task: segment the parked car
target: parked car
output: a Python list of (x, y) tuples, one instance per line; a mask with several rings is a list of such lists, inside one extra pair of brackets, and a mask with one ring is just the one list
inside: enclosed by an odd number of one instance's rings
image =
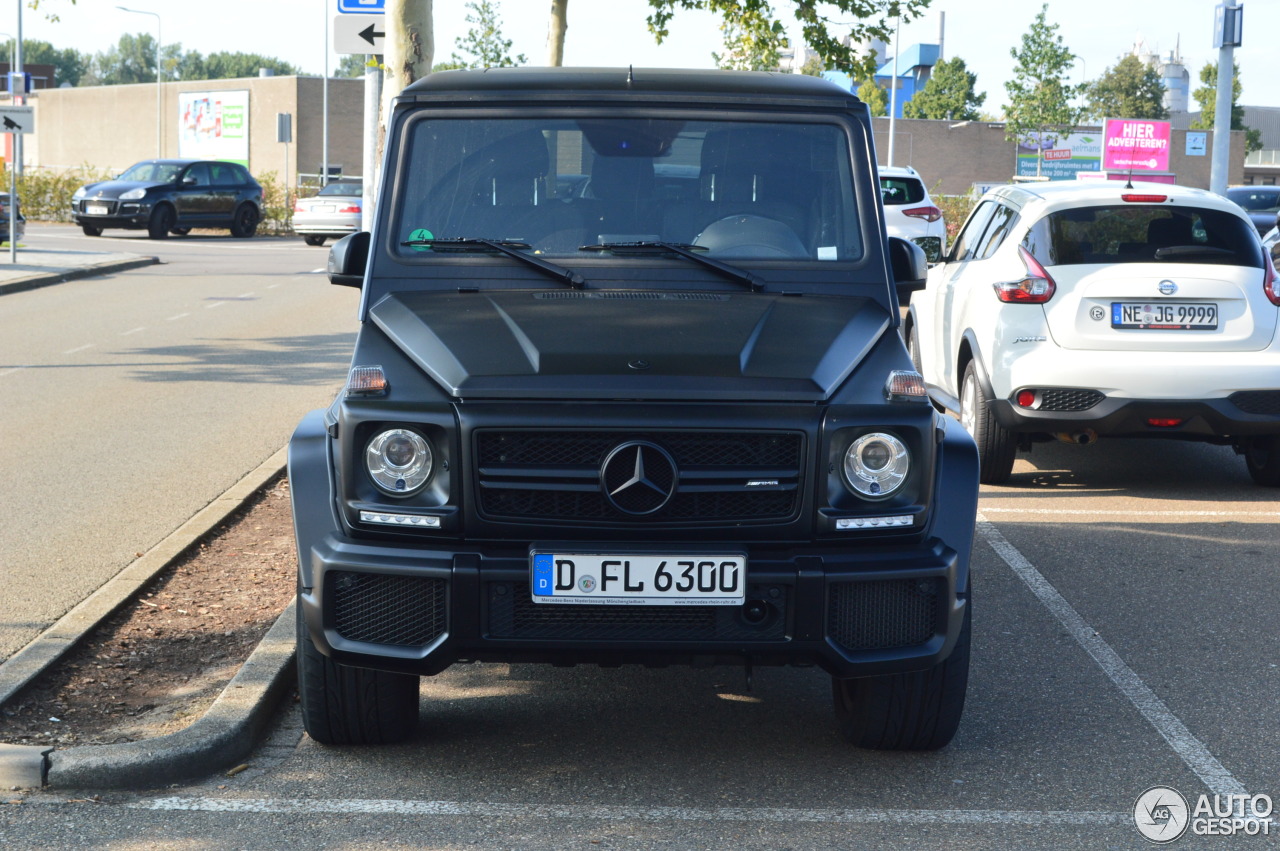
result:
[[(0, 241), (6, 242), (10, 241), (10, 193), (0, 193)], [(15, 223), (16, 239), (21, 240), (25, 234), (25, 219), (22, 214), (20, 203), (15, 216)]]
[(231, 162), (181, 159), (159, 159), (138, 162), (115, 179), (91, 183), (76, 190), (72, 197), (72, 217), (87, 236), (100, 236), (105, 228), (146, 229), (151, 239), (165, 239), (170, 233), (184, 235), (194, 227), (228, 228), (233, 236), (243, 238), (253, 236), (262, 217), (263, 189), (243, 165)]
[(956, 413), (978, 442), (984, 482), (999, 483), (1009, 478), (1017, 450), (1054, 436), (1079, 445), (1104, 437), (1157, 437), (1234, 445), (1258, 484), (1280, 486), (1280, 294), (1275, 269), (1244, 212), (1234, 203), (1202, 190), (1168, 185), (1065, 181), (1000, 187), (986, 194), (970, 215), (942, 263), (931, 268), (927, 288), (911, 302), (907, 323), (908, 344), (936, 403)]
[(1276, 225), (1277, 217), (1280, 212), (1280, 186), (1237, 186), (1227, 188), (1227, 197), (1245, 210), (1260, 235), (1265, 233)]
[[(299, 557), (297, 659), (303, 723), (312, 738), (324, 744), (382, 743), (411, 735), (419, 719), (419, 680), (463, 661), (661, 666), (699, 664), (818, 666), (830, 675), (839, 733), (856, 746), (885, 749), (936, 749), (950, 741), (961, 719), (968, 675), (972, 602), (969, 563), (977, 502), (977, 453), (969, 434), (930, 405), (899, 334), (898, 290), (922, 287), (927, 267), (919, 246), (885, 235), (876, 190), (869, 108), (829, 81), (803, 75), (662, 69), (493, 68), (433, 73), (406, 88), (387, 120), (387, 149), (374, 227), (334, 243), (327, 264), (331, 283), (363, 288), (349, 381), (332, 405), (306, 415), (290, 440), (289, 467)], [(589, 193), (555, 193), (558, 166), (589, 174)], [(786, 722), (771, 732), (771, 743), (786, 748)]]
[(888, 234), (911, 240), (921, 247), (930, 263), (939, 261), (946, 249), (946, 228), (942, 212), (932, 201), (923, 180), (913, 167), (879, 167), (879, 176)]
[(296, 199), (293, 210), (292, 225), (294, 232), (302, 236), (307, 245), (320, 246), (330, 237), (338, 238), (361, 230), (362, 216), (362, 181), (346, 179), (324, 185), (315, 196)]

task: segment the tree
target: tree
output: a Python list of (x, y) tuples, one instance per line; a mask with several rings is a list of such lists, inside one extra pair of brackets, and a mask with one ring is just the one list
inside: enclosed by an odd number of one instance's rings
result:
[(359, 78), (365, 75), (369, 67), (369, 61), (365, 54), (344, 54), (337, 67), (332, 72), (335, 77), (342, 78)]
[(102, 85), (133, 84), (156, 81), (156, 42), (154, 36), (144, 33), (135, 36), (127, 33), (121, 36), (117, 44), (95, 55), (84, 78), (89, 84)]
[(1076, 57), (1064, 44), (1057, 25), (1046, 23), (1047, 2), (1037, 15), (1029, 31), (1022, 36), (1021, 49), (1013, 48), (1009, 52), (1016, 61), (1013, 78), (1004, 84), (1011, 101), (1005, 108), (1006, 137), (1010, 139), (1032, 138), (1035, 145), (1046, 130), (1072, 127), (1080, 121), (1082, 111), (1070, 104), (1083, 87), (1069, 84), (1067, 77)]
[[(1202, 69), (1199, 76), (1203, 85), (1192, 92), (1192, 96), (1200, 106), (1200, 117), (1191, 123), (1191, 129), (1213, 129), (1215, 121), (1218, 68), (1217, 63), (1208, 63)], [(1233, 62), (1234, 75), (1232, 87), (1231, 130), (1245, 130), (1246, 138), (1246, 154), (1262, 149), (1261, 131), (1245, 126), (1243, 122), (1244, 108), (1237, 103), (1242, 92), (1239, 66)]]
[(862, 83), (857, 92), (857, 97), (867, 105), (872, 117), (887, 117), (889, 96), (887, 89), (879, 84), (873, 79), (868, 79)]
[(473, 0), (466, 5), (472, 11), (466, 17), (466, 22), (473, 25), (466, 35), (456, 38), (456, 46), (463, 54), (455, 52), (452, 57), (453, 62), (461, 63), (461, 67), (476, 68), (506, 67), (527, 64), (526, 55), (520, 54), (513, 58), (509, 54), (513, 41), (503, 38), (497, 5), (489, 0)]
[[(877, 68), (875, 56), (858, 56), (856, 45), (872, 38), (889, 41), (893, 34), (892, 20), (900, 15), (903, 22), (909, 22), (920, 16), (931, 0), (831, 0), (820, 5), (824, 9), (832, 9), (842, 21), (819, 12), (819, 4), (811, 0), (781, 0), (792, 5), (794, 16), (801, 25), (805, 42), (822, 57), (827, 67), (847, 73), (855, 79), (871, 79)], [(776, 52), (785, 46), (786, 35), (782, 28), (773, 26), (773, 10), (768, 0), (648, 0), (652, 11), (646, 22), (659, 45), (669, 34), (669, 24), (678, 9), (710, 11), (722, 19), (726, 34), (732, 31), (753, 43), (752, 50), (761, 53), (771, 49)]]
[[(52, 65), (55, 69), (55, 80), (50, 82), (54, 85), (68, 84), (77, 85), (88, 70), (93, 57), (71, 48), (59, 51), (46, 41), (23, 39), (23, 66), (39, 64)], [(5, 40), (0, 48), (0, 61), (10, 63), (14, 60), (10, 53), (11, 41)]]
[(745, 25), (750, 29), (742, 29), (740, 25), (725, 21), (721, 26), (725, 50), (725, 54), (711, 53), (717, 68), (728, 70), (760, 70), (773, 71), (779, 68), (781, 60), (781, 48), (787, 45), (781, 22), (755, 18)]
[(923, 89), (903, 106), (903, 117), (917, 119), (943, 119), (957, 121), (974, 121), (980, 118), (979, 108), (985, 103), (986, 93), (975, 94), (976, 74), (969, 72), (963, 59), (957, 57), (937, 63)]
[(1116, 65), (1107, 69), (1100, 77), (1087, 86), (1088, 114), (1095, 119), (1118, 118), (1165, 119), (1169, 116), (1163, 102), (1165, 88), (1157, 70), (1134, 55), (1123, 56)]
[(548, 36), (548, 65), (552, 67), (560, 67), (563, 63), (564, 42), (567, 29), (567, 10), (568, 0), (551, 0), (550, 17)]
[(219, 51), (208, 55), (204, 60), (205, 79), (225, 79), (258, 76), (259, 69), (265, 68), (279, 75), (295, 75), (301, 72), (297, 67), (281, 60), (250, 53)]
[(827, 69), (821, 57), (814, 54), (806, 58), (800, 68), (800, 73), (808, 76), (821, 77)]

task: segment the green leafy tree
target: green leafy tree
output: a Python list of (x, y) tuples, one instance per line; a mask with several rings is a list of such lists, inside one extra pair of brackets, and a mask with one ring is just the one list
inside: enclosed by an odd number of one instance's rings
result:
[[(41, 64), (55, 66), (55, 79), (51, 84), (58, 85), (65, 83), (77, 85), (88, 70), (92, 57), (71, 48), (59, 50), (46, 41), (23, 39), (23, 66)], [(0, 61), (11, 63), (14, 58), (10, 55), (11, 41), (5, 40), (0, 48)]]
[(1086, 91), (1088, 114), (1095, 119), (1116, 118), (1165, 119), (1169, 116), (1163, 101), (1165, 88), (1157, 70), (1134, 55), (1125, 55), (1115, 66), (1107, 69), (1099, 78), (1088, 85)]
[(91, 85), (110, 85), (133, 84), (156, 81), (156, 42), (154, 36), (146, 33), (136, 35), (126, 34), (121, 36), (117, 44), (95, 55), (84, 78)]
[[(333, 76), (341, 78), (362, 78), (366, 73), (369, 66), (368, 56), (363, 54), (344, 54), (336, 68), (332, 70)], [(376, 56), (373, 63), (377, 63)]]
[[(788, 6), (801, 26), (805, 42), (822, 57), (825, 66), (848, 74), (855, 79), (871, 79), (877, 67), (875, 57), (858, 55), (856, 45), (873, 38), (889, 41), (892, 37), (895, 19), (900, 15), (904, 23), (914, 20), (928, 7), (930, 0), (830, 0), (820, 4), (812, 0), (779, 0)], [(669, 24), (678, 10), (696, 10), (709, 11), (721, 18), (726, 34), (732, 32), (753, 43), (752, 51), (763, 53), (768, 50), (779, 51), (786, 45), (786, 35), (782, 28), (774, 26), (774, 11), (769, 0), (649, 0), (651, 11), (646, 23), (660, 45), (669, 34)]]
[(278, 59), (250, 53), (220, 51), (207, 55), (204, 59), (205, 79), (224, 79), (259, 76), (259, 69), (267, 69), (278, 75), (295, 75), (300, 72), (298, 67)]
[[(1192, 91), (1192, 96), (1200, 107), (1200, 117), (1191, 123), (1191, 129), (1213, 129), (1215, 120), (1218, 73), (1217, 63), (1208, 63), (1202, 69), (1199, 75), (1202, 85)], [(1262, 149), (1261, 131), (1245, 126), (1243, 122), (1244, 108), (1237, 104), (1242, 91), (1239, 65), (1234, 63), (1234, 74), (1232, 88), (1231, 129), (1246, 131), (1246, 154)]]
[(724, 54), (711, 53), (717, 68), (728, 70), (778, 70), (781, 59), (781, 48), (788, 46), (781, 22), (758, 18), (752, 18), (744, 26), (725, 21), (721, 26), (725, 50)]
[(856, 93), (859, 99), (867, 105), (872, 117), (887, 117), (888, 113), (889, 95), (888, 90), (873, 79), (868, 79), (862, 83)]
[(985, 101), (987, 93), (975, 94), (976, 74), (968, 71), (964, 59), (956, 58), (937, 62), (925, 87), (903, 106), (903, 117), (917, 119), (977, 120), (981, 117), (979, 109)]
[(522, 54), (512, 57), (510, 53), (512, 41), (503, 37), (497, 4), (488, 0), (473, 0), (466, 5), (470, 11), (465, 20), (473, 26), (466, 34), (456, 39), (457, 52), (450, 58), (458, 67), (469, 68), (506, 67), (527, 64), (528, 58)]
[(1029, 30), (1022, 38), (1020, 47), (1009, 50), (1015, 61), (1013, 77), (1004, 84), (1011, 102), (1005, 107), (1006, 137), (1010, 139), (1040, 138), (1046, 131), (1071, 127), (1079, 122), (1083, 111), (1071, 103), (1084, 87), (1068, 83), (1068, 75), (1076, 57), (1065, 45), (1056, 24), (1046, 23), (1047, 3), (1042, 6)]
[(821, 57), (815, 54), (806, 58), (800, 68), (800, 73), (808, 76), (821, 77), (827, 69)]

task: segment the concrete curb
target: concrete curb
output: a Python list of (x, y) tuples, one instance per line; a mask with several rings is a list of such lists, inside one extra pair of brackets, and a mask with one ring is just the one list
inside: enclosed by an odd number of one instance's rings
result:
[(234, 765), (247, 756), (265, 731), (280, 698), (294, 681), (296, 601), (290, 603), (227, 687), (199, 720), (183, 730), (161, 737), (123, 744), (75, 747), (46, 754), (46, 788), (150, 788), (202, 776)]
[(45, 273), (38, 273), (0, 284), (0, 295), (30, 290), (81, 278), (108, 274), (160, 263), (158, 256), (140, 256), (135, 258), (125, 260), (109, 261), (78, 267), (60, 267), (53, 271)]
[[(69, 768), (58, 775), (60, 785), (66, 777), (93, 777), (93, 785), (112, 787), (133, 785), (139, 776), (144, 787), (160, 782), (157, 771), (143, 771), (140, 761), (144, 752), (163, 767), (166, 747), (172, 748), (191, 767), (191, 754), (199, 751), (187, 740), (194, 735), (213, 736), (231, 753), (237, 746), (228, 739), (244, 736), (248, 748), (262, 723), (251, 700), (270, 707), (272, 697), (285, 687), (293, 651), (294, 634), (290, 607), (206, 714), (211, 723), (203, 725), (204, 718), (179, 733), (142, 742), (104, 746), (86, 746), (64, 750), (54, 761)], [(0, 707), (78, 644), (89, 633), (196, 542), (220, 524), (286, 468), (287, 446), (282, 448), (112, 579), (0, 666)], [(48, 748), (0, 749), (0, 778), (11, 776), (30, 777), (33, 752)], [(89, 755), (97, 751), (119, 755), (122, 778), (114, 781), (100, 759)], [(283, 629), (287, 634), (287, 654), (283, 646), (272, 646), (272, 637)]]

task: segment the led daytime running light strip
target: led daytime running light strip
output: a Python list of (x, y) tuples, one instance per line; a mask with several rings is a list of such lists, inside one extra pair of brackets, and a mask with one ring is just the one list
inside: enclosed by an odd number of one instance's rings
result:
[(879, 528), (912, 526), (914, 522), (913, 516), (905, 515), (903, 516), (875, 517), (841, 518), (836, 519), (836, 529), (841, 530), (849, 530)]
[(371, 523), (395, 526), (406, 526), (422, 528), (440, 528), (440, 517), (394, 513), (377, 512), (363, 510), (359, 513), (361, 521)]

